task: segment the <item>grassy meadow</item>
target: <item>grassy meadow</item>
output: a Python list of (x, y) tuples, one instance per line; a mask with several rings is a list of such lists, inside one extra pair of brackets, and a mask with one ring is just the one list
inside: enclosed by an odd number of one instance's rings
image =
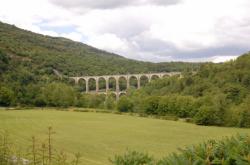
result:
[(198, 126), (193, 124), (177, 121), (171, 121), (122, 115), (102, 113), (86, 112), (83, 113), (79, 112), (48, 110), (24, 110), (12, 111), (0, 110), (0, 130), (8, 130), (13, 141), (19, 146), (25, 148), (26, 146), (31, 144), (31, 136), (35, 135), (38, 139), (42, 141), (46, 139), (46, 134), (48, 126), (52, 126), (56, 133), (53, 136), (53, 140), (56, 148), (64, 150), (71, 153), (80, 151), (83, 155), (82, 160), (83, 164), (90, 165), (110, 165), (108, 158), (112, 157), (116, 154), (121, 154), (127, 150), (125, 149), (134, 149), (138, 151), (144, 151), (159, 158), (187, 145), (196, 144), (208, 139), (219, 139), (225, 136), (230, 136), (239, 133), (250, 133), (250, 129)]

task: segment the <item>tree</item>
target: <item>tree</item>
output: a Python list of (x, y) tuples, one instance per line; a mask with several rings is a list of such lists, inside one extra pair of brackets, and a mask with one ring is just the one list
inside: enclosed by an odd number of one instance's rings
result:
[(244, 99), (243, 103), (237, 106), (235, 106), (231, 109), (229, 114), (227, 116), (227, 124), (231, 126), (247, 127), (250, 128), (250, 97), (249, 97), (245, 99)]
[(51, 106), (55, 106), (64, 107), (73, 106), (75, 102), (75, 97), (76, 99), (75, 93), (72, 87), (69, 86), (65, 84), (61, 83), (49, 83), (51, 84), (47, 84), (42, 90), (43, 97), (47, 99), (46, 100), (47, 105)]
[(4, 86), (0, 86), (0, 106), (10, 106), (14, 101), (14, 92), (9, 88)]
[(151, 96), (149, 97), (144, 100), (143, 101), (143, 111), (147, 114), (157, 114), (157, 112), (159, 104), (160, 97), (156, 96)]
[(115, 96), (114, 98), (111, 94), (107, 94), (105, 101), (105, 108), (108, 109), (114, 109), (115, 107), (115, 102), (116, 104)]
[(123, 112), (133, 112), (133, 107), (134, 107), (133, 103), (128, 97), (124, 96), (123, 96), (118, 100), (117, 107), (118, 111)]
[(5, 55), (0, 49), (0, 73), (2, 73), (8, 69), (9, 59), (7, 55)]
[(200, 107), (194, 117), (195, 123), (201, 125), (223, 125), (225, 120), (225, 110), (227, 109), (228, 103), (227, 103), (225, 95), (221, 94), (216, 94), (218, 95), (210, 96), (208, 95), (199, 100), (198, 103), (200, 106)]

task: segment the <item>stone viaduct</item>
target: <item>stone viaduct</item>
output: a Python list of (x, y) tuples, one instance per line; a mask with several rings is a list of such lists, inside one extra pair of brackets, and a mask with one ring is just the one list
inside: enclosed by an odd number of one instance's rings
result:
[[(166, 72), (162, 73), (158, 73), (140, 74), (136, 74), (118, 75), (112, 75), (94, 76), (87, 76), (73, 77), (69, 77), (75, 81), (75, 84), (78, 84), (80, 80), (84, 80), (86, 85), (86, 93), (90, 93), (93, 92), (89, 90), (89, 82), (91, 79), (95, 80), (96, 86), (95, 84), (96, 88), (95, 93), (103, 94), (107, 94), (108, 92), (113, 93), (116, 95), (116, 99), (119, 99), (119, 96), (122, 94), (126, 93), (126, 90), (128, 90), (130, 87), (130, 80), (131, 78), (135, 78), (137, 82), (137, 88), (139, 89), (141, 85), (141, 78), (143, 77), (147, 78), (148, 82), (149, 82), (154, 78), (152, 77), (161, 78), (166, 77), (177, 76), (181, 77), (181, 72)], [(126, 89), (125, 91), (120, 91), (119, 86), (119, 81), (122, 77), (123, 78), (126, 80)], [(116, 90), (114, 91), (110, 91), (109, 88), (109, 82), (111, 78), (114, 78), (116, 82)], [(103, 92), (99, 91), (99, 81), (100, 79), (104, 79), (106, 84), (105, 91), (106, 92)]]

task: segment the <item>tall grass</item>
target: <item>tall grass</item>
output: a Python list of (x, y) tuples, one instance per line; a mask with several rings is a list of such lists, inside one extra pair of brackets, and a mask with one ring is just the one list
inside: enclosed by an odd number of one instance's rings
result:
[(24, 148), (25, 149), (16, 148), (16, 146), (11, 140), (8, 132), (3, 130), (0, 134), (0, 165), (79, 165), (81, 162), (80, 157), (81, 159), (81, 154), (79, 153), (74, 154), (73, 158), (64, 151), (62, 150), (58, 150), (53, 147), (52, 135), (55, 133), (52, 128), (53, 127), (48, 127), (47, 138), (47, 139), (41, 142), (39, 142), (37, 138), (33, 135), (30, 140), (31, 144)]

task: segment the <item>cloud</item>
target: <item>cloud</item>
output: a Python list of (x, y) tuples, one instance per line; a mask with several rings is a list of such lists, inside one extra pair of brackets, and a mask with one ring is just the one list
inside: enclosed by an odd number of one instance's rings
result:
[(234, 60), (238, 57), (236, 56), (214, 56), (211, 61), (215, 63), (219, 63), (227, 61)]
[(75, 1), (69, 0), (49, 0), (56, 5), (58, 5), (67, 8), (86, 9), (110, 9), (132, 6), (151, 5), (168, 5), (177, 3), (181, 0), (97, 0), (99, 1), (91, 0), (73, 0)]
[(117, 53), (126, 57), (139, 60), (159, 62), (162, 61), (216, 61), (235, 57), (249, 50), (250, 36), (250, 0), (244, 0), (168, 0), (101, 0), (97, 1), (89, 0), (77, 0), (71, 1), (67, 0), (25, 0), (21, 1), (11, 0), (2, 0), (0, 8), (0, 19), (5, 22), (17, 25), (19, 27), (40, 33), (55, 36), (61, 36), (86, 43), (98, 48)]

